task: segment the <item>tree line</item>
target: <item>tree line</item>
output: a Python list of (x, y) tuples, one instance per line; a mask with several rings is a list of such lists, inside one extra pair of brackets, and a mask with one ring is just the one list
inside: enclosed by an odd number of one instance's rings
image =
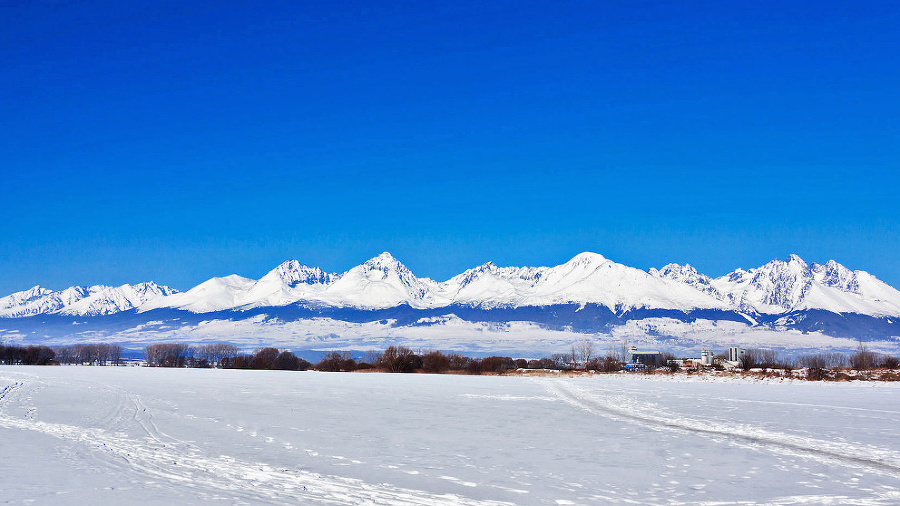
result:
[(46, 346), (26, 346), (4, 345), (0, 344), (0, 364), (7, 365), (48, 365), (59, 364), (55, 359), (55, 353), (53, 349)]
[(739, 367), (744, 371), (776, 369), (791, 371), (795, 369), (806, 369), (806, 378), (812, 380), (834, 379), (844, 370), (852, 370), (857, 372), (860, 378), (867, 379), (873, 369), (881, 369), (893, 371), (900, 368), (900, 358), (891, 355), (875, 353), (868, 349), (864, 343), (860, 342), (856, 351), (848, 355), (840, 352), (826, 352), (795, 357), (779, 357), (775, 350), (746, 349), (739, 363)]
[(201, 368), (281, 370), (307, 370), (311, 364), (287, 350), (280, 350), (269, 347), (260, 349), (250, 354), (243, 354), (237, 346), (221, 343), (194, 346), (180, 343), (158, 343), (150, 345), (145, 348), (145, 356), (147, 365), (151, 367), (178, 367)]
[(415, 372), (436, 373), (476, 374), (499, 374), (519, 369), (573, 370), (578, 369), (612, 372), (623, 369), (621, 362), (612, 355), (597, 359), (589, 354), (580, 356), (567, 353), (555, 354), (550, 357), (535, 359), (514, 358), (507, 356), (488, 356), (480, 358), (471, 357), (457, 353), (447, 353), (437, 350), (418, 353), (404, 346), (390, 346), (381, 352), (369, 351), (361, 361), (355, 361), (349, 352), (334, 351), (325, 354), (324, 358), (313, 366), (314, 370), (334, 372), (341, 371), (345, 372), (369, 369), (394, 373), (411, 373)]
[[(406, 346), (390, 346), (382, 351), (369, 351), (358, 361), (348, 351), (330, 351), (314, 364), (297, 356), (290, 351), (267, 347), (246, 354), (234, 345), (222, 343), (191, 345), (180, 343), (158, 343), (149, 345), (144, 349), (146, 365), (153, 367), (247, 369), (341, 372), (369, 370), (394, 373), (502, 374), (511, 371), (525, 369), (537, 370), (617, 372), (624, 368), (622, 356), (611, 350), (604, 356), (594, 356), (594, 346), (587, 340), (572, 346), (570, 351), (536, 359), (527, 359), (504, 356), (471, 357), (457, 353), (446, 353), (437, 350), (416, 352)], [(797, 357), (781, 357), (775, 350), (745, 349), (737, 367), (743, 371), (760, 370), (781, 370), (789, 373), (796, 369), (803, 369), (802, 377), (812, 380), (835, 379), (849, 379), (848, 370), (854, 371), (852, 378), (869, 380), (874, 369), (893, 371), (900, 368), (900, 359), (895, 356), (874, 353), (861, 343), (854, 353), (825, 352)], [(0, 365), (121, 365), (123, 349), (118, 345), (101, 343), (97, 344), (79, 344), (61, 347), (0, 345)], [(657, 363), (644, 369), (649, 371), (660, 369), (674, 372), (681, 368), (672, 353), (662, 353)], [(724, 356), (717, 355), (715, 369), (724, 369)]]

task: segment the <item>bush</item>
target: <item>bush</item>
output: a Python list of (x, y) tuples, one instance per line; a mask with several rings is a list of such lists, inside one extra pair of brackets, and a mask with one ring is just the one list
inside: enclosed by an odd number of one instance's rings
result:
[(814, 381), (820, 381), (825, 379), (829, 366), (833, 363), (832, 361), (833, 357), (830, 357), (829, 354), (817, 354), (800, 357), (798, 361), (799, 364), (807, 368), (807, 379)]
[(851, 367), (856, 370), (861, 372), (865, 372), (871, 369), (879, 362), (877, 354), (868, 350), (864, 344), (860, 343), (857, 351), (850, 355), (849, 360)]
[(480, 364), (481, 366), (481, 372), (502, 373), (516, 368), (516, 362), (510, 357), (490, 356), (482, 359)]
[(311, 366), (310, 362), (298, 357), (289, 351), (284, 351), (279, 354), (274, 363), (274, 369), (279, 370), (286, 370), (297, 371), (309, 369)]
[(416, 354), (410, 349), (403, 346), (389, 346), (377, 361), (376, 366), (389, 372), (398, 373), (410, 373), (422, 367), (422, 358)]
[(220, 367), (224, 369), (246, 369), (269, 370), (307, 370), (312, 366), (309, 362), (298, 357), (289, 351), (280, 351), (275, 348), (264, 348), (251, 355), (244, 355), (226, 356), (221, 359)]
[(356, 362), (353, 360), (350, 352), (333, 351), (328, 353), (315, 365), (315, 369), (319, 371), (333, 372), (348, 371), (356, 370), (357, 366)]
[(450, 369), (451, 362), (450, 358), (439, 351), (432, 351), (427, 353), (422, 357), (423, 369), (426, 373), (441, 373)]
[(552, 354), (551, 359), (553, 362), (553, 366), (549, 368), (559, 370), (570, 370), (575, 368), (575, 366), (572, 355), (563, 353)]
[(886, 355), (881, 358), (879, 367), (891, 370), (899, 369), (897, 368), (900, 367), (900, 358), (894, 356)]
[(457, 353), (452, 353), (447, 356), (450, 362), (449, 368), (453, 371), (465, 371), (468, 369), (469, 365), (472, 360), (471, 358)]
[(253, 369), (265, 370), (274, 369), (275, 364), (279, 354), (279, 350), (275, 348), (264, 348), (257, 351), (254, 355), (251, 361), (250, 368)]

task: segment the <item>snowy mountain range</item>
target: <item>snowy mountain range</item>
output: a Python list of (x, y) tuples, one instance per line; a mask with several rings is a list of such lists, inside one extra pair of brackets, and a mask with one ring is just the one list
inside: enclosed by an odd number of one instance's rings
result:
[(852, 337), (862, 335), (892, 339), (900, 334), (900, 292), (865, 271), (853, 271), (832, 260), (824, 264), (808, 264), (795, 255), (748, 270), (739, 269), (714, 279), (687, 265), (672, 264), (646, 271), (619, 264), (594, 253), (582, 253), (563, 264), (552, 267), (501, 267), (489, 262), (441, 282), (418, 277), (389, 253), (383, 253), (345, 272), (332, 274), (291, 259), (257, 280), (234, 275), (209, 280), (183, 292), (149, 282), (136, 285), (73, 287), (58, 291), (37, 287), (0, 298), (0, 317), (7, 321), (51, 317), (43, 325), (90, 322), (98, 330), (114, 315), (124, 315), (132, 325), (145, 326), (146, 322), (187, 321), (270, 319), (310, 322), (335, 321), (339, 331), (345, 321), (360, 324), (379, 322), (390, 329), (448, 325), (461, 322), (497, 325), (524, 321), (542, 328), (585, 333), (609, 333), (620, 327), (659, 336), (672, 335), (672, 324), (695, 328), (700, 320), (715, 328), (725, 324), (777, 330), (794, 330)]
[(499, 267), (490, 262), (466, 271), (444, 282), (418, 277), (387, 252), (341, 274), (328, 273), (319, 268), (306, 266), (295, 260), (285, 262), (258, 280), (233, 275), (209, 280), (183, 293), (151, 282), (113, 287), (100, 285), (52, 291), (38, 286), (0, 299), (0, 317), (12, 318), (52, 313), (86, 316), (106, 315), (134, 309), (141, 313), (165, 307), (199, 313), (296, 304), (312, 307), (381, 309), (405, 305), (420, 309), (461, 305), (484, 308), (538, 306), (565, 304), (597, 304), (618, 312), (634, 309), (670, 309), (675, 310), (712, 309), (764, 314), (781, 314), (800, 310), (819, 309), (837, 313), (853, 313), (874, 316), (900, 316), (900, 292), (864, 271), (852, 271), (832, 260), (824, 264), (808, 264), (794, 254), (787, 261), (775, 260), (753, 270), (738, 269), (719, 278), (710, 278), (688, 265), (671, 264), (647, 272), (617, 263), (594, 253), (582, 253), (562, 265), (551, 267)]

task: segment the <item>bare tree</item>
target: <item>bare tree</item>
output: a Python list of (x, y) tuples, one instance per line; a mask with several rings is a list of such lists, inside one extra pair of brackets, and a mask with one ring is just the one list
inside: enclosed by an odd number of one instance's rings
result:
[(859, 342), (857, 351), (850, 356), (850, 363), (853, 369), (857, 370), (862, 379), (868, 379), (869, 375), (869, 372), (877, 361), (877, 355), (873, 352), (869, 351), (866, 345), (861, 340)]
[(236, 346), (223, 343), (210, 344), (202, 345), (197, 348), (197, 356), (201, 359), (206, 361), (211, 367), (221, 367), (224, 359), (232, 358), (238, 355), (240, 351)]
[(587, 371), (588, 364), (593, 356), (594, 352), (594, 348), (593, 343), (589, 340), (585, 339), (578, 343), (577, 350), (579, 360), (582, 367)]
[(187, 363), (189, 358), (193, 357), (194, 352), (194, 348), (189, 345), (181, 343), (158, 343), (145, 347), (145, 355), (147, 364), (152, 367), (184, 367)]

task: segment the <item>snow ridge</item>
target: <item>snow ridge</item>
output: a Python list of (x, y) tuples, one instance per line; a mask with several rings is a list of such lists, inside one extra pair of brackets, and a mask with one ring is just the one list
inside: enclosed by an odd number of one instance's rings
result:
[(71, 287), (58, 291), (54, 291), (38, 286), (0, 298), (0, 317), (13, 318), (55, 313), (85, 316), (95, 316), (111, 314), (135, 308), (156, 299), (176, 294), (177, 290), (157, 284), (151, 281), (132, 285), (127, 284), (117, 287), (101, 285)]

